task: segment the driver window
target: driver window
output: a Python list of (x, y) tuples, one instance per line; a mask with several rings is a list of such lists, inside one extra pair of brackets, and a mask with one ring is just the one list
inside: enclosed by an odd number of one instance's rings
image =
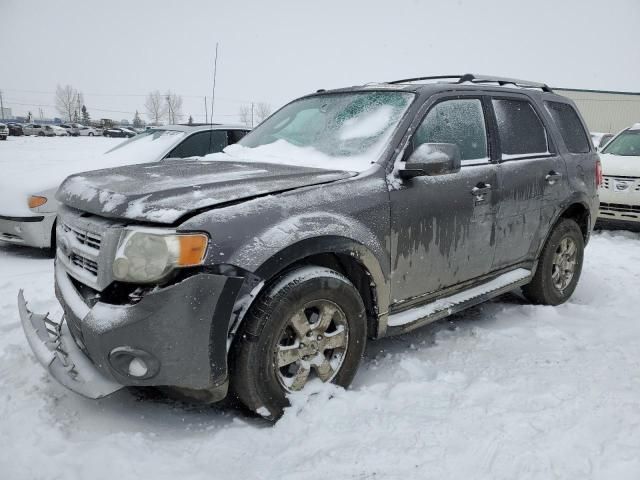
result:
[(482, 105), (480, 99), (454, 99), (441, 102), (432, 107), (418, 128), (412, 140), (414, 150), (423, 143), (448, 143), (457, 145), (460, 150), (462, 164), (472, 164), (490, 161), (487, 148), (487, 136)]

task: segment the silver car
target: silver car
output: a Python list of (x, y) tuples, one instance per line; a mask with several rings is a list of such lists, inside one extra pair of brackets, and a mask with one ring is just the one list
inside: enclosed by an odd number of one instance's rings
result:
[[(248, 131), (245, 127), (228, 125), (209, 125), (193, 126), (171, 125), (152, 130), (148, 130), (125, 141), (100, 156), (97, 168), (107, 168), (137, 163), (148, 163), (171, 158), (197, 157), (222, 151), (226, 146), (235, 143), (243, 137)], [(13, 216), (0, 210), (0, 240), (10, 243), (50, 249), (51, 253), (55, 253), (55, 238), (54, 231), (58, 205), (54, 195), (62, 178), (53, 183), (48, 189), (33, 193), (27, 200), (31, 215)]]
[(3, 123), (0, 123), (0, 140), (6, 140), (9, 134), (9, 130), (7, 126)]

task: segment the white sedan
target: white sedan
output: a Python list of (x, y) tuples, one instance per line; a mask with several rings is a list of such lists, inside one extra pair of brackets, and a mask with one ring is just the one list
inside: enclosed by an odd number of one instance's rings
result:
[(600, 154), (603, 176), (603, 182), (599, 190), (600, 206), (598, 219), (601, 221), (640, 226), (640, 122), (618, 133), (612, 140), (610, 140)]
[(78, 135), (83, 136), (96, 136), (101, 135), (101, 132), (94, 128), (89, 126), (80, 126), (78, 129)]
[(122, 142), (107, 152), (90, 158), (81, 155), (74, 161), (66, 158), (64, 162), (50, 163), (46, 169), (43, 165), (31, 174), (28, 184), (23, 184), (18, 180), (9, 178), (0, 190), (0, 241), (16, 244), (50, 249), (54, 254), (55, 244), (54, 228), (58, 204), (55, 198), (57, 187), (68, 175), (92, 169), (108, 168), (137, 163), (155, 162), (168, 158), (180, 158), (197, 157), (219, 152), (228, 145), (236, 142), (247, 133), (247, 129), (241, 126), (223, 125), (214, 125), (192, 126), (174, 125), (146, 131)]

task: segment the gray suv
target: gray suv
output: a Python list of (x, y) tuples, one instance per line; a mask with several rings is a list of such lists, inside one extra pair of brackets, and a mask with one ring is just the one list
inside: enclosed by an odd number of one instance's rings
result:
[(407, 332), (519, 287), (532, 303), (558, 305), (571, 297), (580, 276), (584, 252), (597, 212), (598, 157), (575, 105), (543, 84), (510, 79), (470, 75), (418, 78), (319, 92), (288, 103), (235, 145), (206, 158), (125, 167), (70, 176), (58, 191), (60, 210), (55, 278), (56, 294), (66, 313), (60, 323), (30, 311), (21, 292), (19, 306), (23, 327), (36, 356), (61, 384), (92, 399), (109, 394), (125, 386), (155, 386), (203, 402), (216, 402), (231, 394), (253, 411), (275, 420), (288, 404), (287, 394), (302, 389), (312, 378), (348, 387), (356, 372), (368, 340)]

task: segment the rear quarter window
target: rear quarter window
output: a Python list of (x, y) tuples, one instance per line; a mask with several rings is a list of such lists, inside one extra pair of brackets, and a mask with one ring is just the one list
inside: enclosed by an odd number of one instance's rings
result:
[(492, 102), (496, 117), (501, 148), (503, 158), (513, 156), (531, 156), (545, 154), (549, 152), (545, 128), (530, 102), (525, 100), (503, 99), (493, 99)]
[(572, 153), (586, 153), (590, 151), (590, 147), (587, 133), (584, 128), (574, 108), (568, 104), (557, 102), (545, 101), (544, 103), (546, 108), (559, 130), (567, 149)]

